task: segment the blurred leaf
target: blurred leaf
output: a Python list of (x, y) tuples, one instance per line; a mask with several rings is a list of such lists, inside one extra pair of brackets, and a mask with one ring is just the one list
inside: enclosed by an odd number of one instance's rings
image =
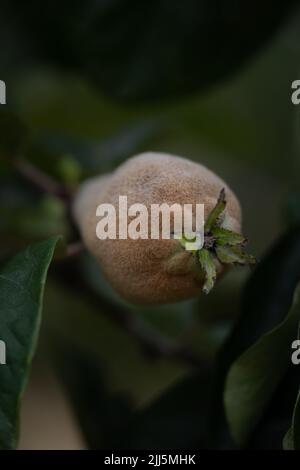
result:
[(24, 147), (27, 135), (27, 131), (25, 127), (19, 118), (7, 105), (3, 106), (0, 105), (0, 163), (3, 164), (3, 162), (11, 165), (14, 157), (18, 156), (21, 151)]
[(66, 184), (70, 187), (75, 187), (80, 182), (81, 176), (81, 168), (79, 164), (76, 160), (72, 155), (65, 154), (61, 156), (58, 164), (59, 168), (58, 168), (60, 175), (60, 179)]
[(293, 441), (292, 428), (290, 428), (286, 434), (283, 441), (283, 449), (286, 450), (294, 450)]
[(284, 2), (277, 0), (262, 2), (256, 0), (246, 9), (243, 0), (222, 2), (203, 0), (191, 0), (184, 2), (169, 0), (154, 0), (150, 2), (141, 2), (137, 0), (115, 0), (107, 2), (90, 0), (83, 3), (67, 1), (63, 3), (54, 2), (42, 5), (36, 0), (29, 5), (18, 11), (23, 21), (23, 27), (32, 34), (34, 45), (39, 45), (42, 57), (47, 57), (64, 67), (73, 67), (90, 77), (108, 93), (117, 98), (125, 99), (174, 97), (195, 91), (225, 78), (233, 73), (260, 49), (279, 27), (297, 1), (291, 0)]
[(299, 392), (294, 410), (292, 421), (292, 425), (285, 436), (283, 443), (283, 448), (286, 450), (300, 450), (300, 392)]
[(297, 369), (291, 361), (288, 363), (288, 369), (282, 378), (261, 418), (257, 424), (255, 429), (245, 447), (247, 449), (282, 450), (283, 437), (290, 426), (295, 402), (299, 391), (299, 375)]
[(30, 246), (25, 250), (17, 254), (0, 272), (0, 303), (1, 307), (0, 326), (1, 340), (5, 342), (7, 350), (7, 358), (6, 365), (0, 366), (0, 449), (14, 449), (17, 445), (19, 430), (19, 413), (20, 405), (28, 377), (32, 359), (34, 354), (38, 337), (40, 324), (44, 289), (48, 267), (51, 261), (58, 238), (57, 237)]
[(207, 438), (208, 410), (207, 404), (211, 390), (211, 373), (207, 370), (191, 376), (175, 385), (168, 390), (148, 407), (136, 415), (132, 422), (130, 427), (126, 432), (125, 448), (134, 449), (183, 449), (207, 448)]
[[(100, 142), (91, 141), (59, 135), (46, 135), (40, 138), (35, 144), (34, 154), (40, 155), (40, 148), (45, 154), (49, 160), (58, 159), (66, 155), (78, 164), (84, 174), (89, 174), (102, 171), (110, 171), (129, 157), (140, 151), (150, 139), (157, 135), (161, 130), (161, 125), (156, 122), (144, 122), (125, 129), (111, 138)], [(61, 172), (61, 163), (59, 160), (60, 170)]]
[(288, 196), (286, 201), (285, 202), (283, 210), (284, 222), (286, 222), (291, 227), (296, 225), (300, 223), (300, 192), (294, 191), (296, 192), (291, 192)]
[[(12, 174), (8, 177), (7, 175), (1, 177), (0, 182), (0, 206), (1, 210), (13, 210), (19, 207), (28, 208), (33, 206), (36, 202), (36, 195), (32, 190), (31, 192), (32, 187), (28, 187), (28, 183), (21, 178)], [(2, 219), (0, 223), (3, 221)]]
[(257, 266), (256, 266), (245, 287), (242, 300), (242, 312), (231, 336), (228, 340), (226, 347), (226, 362), (229, 362), (229, 355), (233, 360), (258, 340), (261, 336), (277, 326), (283, 321), (291, 305), (295, 289), (300, 279), (300, 225), (285, 233), (269, 251)]
[[(283, 441), (283, 448), (286, 450), (300, 450), (300, 391), (299, 391), (294, 409), (292, 419), (292, 423), (290, 428), (286, 434)], [(299, 323), (298, 335), (298, 339), (300, 339), (300, 325)]]
[(26, 239), (36, 239), (48, 237), (60, 233), (64, 235), (68, 235), (68, 225), (66, 221), (65, 207), (62, 202), (56, 198), (49, 196), (44, 196), (39, 202), (34, 205), (24, 205), (20, 204), (16, 207), (0, 207), (0, 217), (1, 223), (0, 225), (2, 232), (19, 236), (21, 236)]
[(261, 417), (271, 397), (287, 369), (289, 364), (291, 355), (290, 348), (292, 342), (300, 319), (300, 298), (299, 300), (300, 286), (295, 293), (293, 305), (286, 319), (277, 327), (264, 335), (252, 346), (237, 359), (232, 365), (227, 376), (224, 393), (225, 409), (232, 434), (238, 444), (243, 445), (254, 430), (256, 425)]
[(297, 227), (283, 235), (275, 245), (257, 266), (254, 270), (246, 285), (242, 299), (241, 314), (229, 338), (219, 354), (216, 371), (215, 395), (212, 399), (213, 416), (211, 422), (212, 439), (218, 446), (222, 444), (234, 446), (229, 433), (223, 402), (223, 393), (227, 374), (234, 361), (245, 351), (258, 341), (260, 337), (278, 326), (284, 319), (291, 306), (294, 291), (300, 279), (300, 226)]
[(117, 449), (122, 446), (124, 429), (131, 418), (133, 412), (131, 403), (129, 399), (120, 393), (111, 391), (104, 382), (104, 378), (98, 358), (91, 354), (84, 351), (74, 344), (64, 344), (55, 349), (57, 352), (56, 363), (59, 374), (69, 396), (79, 423), (82, 432), (87, 444), (90, 449), (106, 449), (110, 448)]

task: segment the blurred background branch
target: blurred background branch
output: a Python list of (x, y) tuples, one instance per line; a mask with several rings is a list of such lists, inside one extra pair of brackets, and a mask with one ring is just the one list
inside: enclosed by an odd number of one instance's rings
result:
[(75, 260), (71, 259), (63, 262), (56, 266), (55, 273), (56, 277), (58, 276), (65, 287), (72, 291), (76, 291), (80, 290), (81, 295), (87, 303), (98, 306), (100, 311), (110, 320), (121, 326), (134, 340), (138, 342), (141, 348), (147, 357), (151, 359), (166, 358), (183, 363), (193, 368), (202, 369), (207, 369), (211, 365), (208, 361), (203, 359), (188, 347), (173, 339), (167, 337), (148, 325), (138, 316), (138, 312), (133, 312), (121, 305), (116, 305), (104, 298), (94, 291), (84, 277)]
[(70, 202), (71, 195), (67, 187), (64, 185), (56, 181), (51, 177), (47, 174), (42, 171), (35, 166), (24, 158), (20, 157), (15, 160), (15, 167), (18, 173), (32, 184), (41, 191), (54, 196), (66, 202)]

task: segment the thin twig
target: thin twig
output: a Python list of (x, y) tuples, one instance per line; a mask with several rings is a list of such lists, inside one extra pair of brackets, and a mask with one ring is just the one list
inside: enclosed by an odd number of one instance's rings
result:
[(85, 251), (85, 247), (82, 241), (76, 241), (78, 242), (73, 242), (68, 245), (66, 251), (66, 258), (72, 258), (77, 256), (81, 254)]
[(56, 181), (51, 177), (43, 172), (39, 169), (23, 158), (19, 156), (19, 158), (15, 160), (15, 167), (18, 173), (30, 182), (36, 187), (43, 192), (53, 195), (66, 202), (70, 201), (71, 195), (66, 186)]
[[(162, 357), (170, 359), (175, 359), (180, 362), (184, 362), (190, 366), (203, 369), (203, 362), (194, 352), (184, 345), (175, 340), (168, 338), (150, 326), (146, 325), (144, 321), (139, 318), (137, 314), (123, 307), (116, 310), (116, 306), (115, 309), (107, 311), (107, 316), (120, 325), (138, 342), (146, 354), (156, 358)], [(103, 300), (101, 299), (101, 304)]]
[(203, 370), (209, 368), (210, 364), (204, 360), (188, 347), (175, 340), (166, 337), (152, 327), (147, 325), (136, 313), (131, 311), (123, 306), (115, 304), (102, 296), (92, 288), (86, 280), (74, 258), (67, 263), (63, 263), (55, 267), (55, 274), (61, 279), (64, 284), (65, 288), (69, 288), (73, 292), (80, 292), (81, 297), (85, 298), (86, 302), (96, 306), (107, 318), (119, 325), (133, 338), (137, 341), (146, 355), (152, 358), (165, 358), (183, 363), (191, 367)]

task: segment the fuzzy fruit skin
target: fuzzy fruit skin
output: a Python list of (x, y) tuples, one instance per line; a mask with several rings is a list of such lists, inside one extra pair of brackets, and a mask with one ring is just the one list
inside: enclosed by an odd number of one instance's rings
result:
[[(226, 183), (206, 167), (181, 157), (167, 154), (148, 152), (130, 158), (111, 174), (94, 178), (84, 183), (75, 197), (73, 211), (83, 239), (87, 247), (100, 265), (106, 278), (121, 296), (132, 303), (141, 304), (170, 303), (186, 299), (200, 294), (203, 282), (194, 256), (191, 252), (184, 252), (176, 240), (133, 240), (129, 238), (125, 240), (99, 240), (96, 235), (96, 226), (99, 219), (96, 215), (96, 207), (102, 203), (110, 203), (114, 205), (118, 215), (118, 199), (120, 194), (128, 196), (128, 206), (135, 203), (144, 203), (150, 212), (150, 205), (166, 203), (171, 204), (204, 204), (205, 218), (215, 205), (221, 189), (225, 188), (227, 204), (225, 211), (224, 227), (237, 232), (241, 231), (241, 210), (238, 200)], [(220, 264), (218, 274), (222, 274), (223, 268)]]

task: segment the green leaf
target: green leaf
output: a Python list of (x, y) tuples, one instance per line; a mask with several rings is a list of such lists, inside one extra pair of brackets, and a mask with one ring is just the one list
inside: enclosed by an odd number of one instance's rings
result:
[(246, 351), (234, 362), (229, 371), (225, 386), (224, 398), (227, 417), (233, 437), (241, 446), (245, 443), (247, 439), (254, 430), (276, 388), (287, 369), (291, 360), (291, 344), (300, 319), (300, 287), (298, 287), (295, 293), (293, 305), (286, 319), (277, 327), (264, 335), (252, 346)]
[(218, 81), (222, 84), (226, 78), (237, 70), (271, 38), (295, 5), (297, 0), (269, 0), (264, 2), (254, 1), (250, 9), (245, 9), (245, 3), (241, 0), (222, 2), (212, 2), (208, 0), (191, 0), (187, 2), (175, 2), (171, 0), (154, 0), (147, 2), (132, 0), (101, 1), (89, 0), (74, 3), (70, 0), (59, 3), (60, 15), (51, 3), (45, 2), (42, 8), (38, 0), (32, 0), (29, 5), (14, 1), (17, 7), (18, 17), (22, 18), (22, 24), (34, 44), (39, 44), (42, 57), (63, 67), (74, 68), (89, 77), (110, 95), (120, 99), (151, 99), (172, 98), (185, 95), (211, 85)]
[(0, 271), (0, 304), (1, 308), (0, 323), (0, 338), (5, 343), (7, 357), (6, 364), (0, 366), (0, 449), (14, 449), (18, 443), (19, 425), (19, 414), (21, 401), (27, 381), (32, 360), (36, 347), (41, 319), (42, 305), (44, 289), (48, 267), (51, 261), (58, 238), (57, 237), (32, 245), (12, 258), (10, 262)]
[(205, 223), (204, 230), (205, 233), (208, 233), (218, 222), (220, 217), (224, 210), (226, 206), (225, 192), (224, 187), (220, 192), (216, 206), (215, 206), (209, 214)]
[(293, 432), (294, 446), (295, 450), (300, 450), (300, 392), (299, 392), (296, 403), (293, 416)]
[(255, 264), (256, 260), (253, 256), (246, 253), (240, 247), (236, 246), (230, 246), (224, 245), (226, 246), (220, 245), (222, 246), (216, 246), (216, 252), (217, 256), (221, 263), (228, 264), (236, 263), (244, 265), (245, 264)]
[(213, 227), (211, 231), (213, 236), (216, 240), (216, 244), (220, 246), (227, 245), (233, 246), (236, 245), (243, 244), (248, 240), (242, 234), (231, 231), (221, 227)]
[[(261, 336), (277, 326), (285, 319), (287, 313), (291, 307), (295, 290), (300, 280), (300, 226), (298, 226), (283, 235), (256, 266), (248, 280), (245, 287), (242, 298), (241, 314), (238, 321), (226, 346), (226, 362), (231, 363), (243, 352), (258, 340)], [(224, 350), (222, 353), (224, 359)]]
[[(246, 284), (242, 297), (241, 313), (230, 336), (219, 353), (216, 368), (216, 383), (214, 387), (214, 396), (212, 396), (212, 410), (211, 428), (209, 432), (216, 447), (226, 445), (231, 447), (235, 445), (229, 432), (224, 406), (224, 401), (223, 397), (226, 377), (233, 362), (245, 351), (258, 341), (260, 337), (276, 327), (284, 320), (291, 306), (295, 289), (300, 280), (300, 225), (285, 233), (262, 259), (252, 272)], [(270, 429), (270, 416), (264, 416), (264, 422), (263, 429)], [(282, 414), (282, 421), (290, 419), (290, 413), (283, 409)], [(255, 438), (262, 439), (262, 435), (256, 429)], [(273, 408), (274, 413), (278, 412), (278, 400)], [(295, 386), (293, 382), (291, 388), (296, 386), (295, 396), (298, 390), (298, 382)], [(283, 428), (282, 435), (286, 430), (286, 423)]]
[(283, 440), (283, 449), (286, 450), (295, 450), (294, 447), (293, 443), (293, 439), (292, 428), (290, 428), (287, 432)]
[(300, 391), (299, 391), (296, 402), (293, 414), (292, 420), (292, 424), (290, 428), (287, 432), (284, 438), (283, 442), (283, 446), (284, 450), (300, 450)]
[(216, 268), (213, 256), (209, 251), (203, 248), (204, 249), (199, 250), (198, 252), (198, 256), (200, 264), (201, 267), (205, 274), (205, 282), (203, 287), (203, 291), (207, 294), (211, 291), (214, 286), (214, 285), (216, 278)]

